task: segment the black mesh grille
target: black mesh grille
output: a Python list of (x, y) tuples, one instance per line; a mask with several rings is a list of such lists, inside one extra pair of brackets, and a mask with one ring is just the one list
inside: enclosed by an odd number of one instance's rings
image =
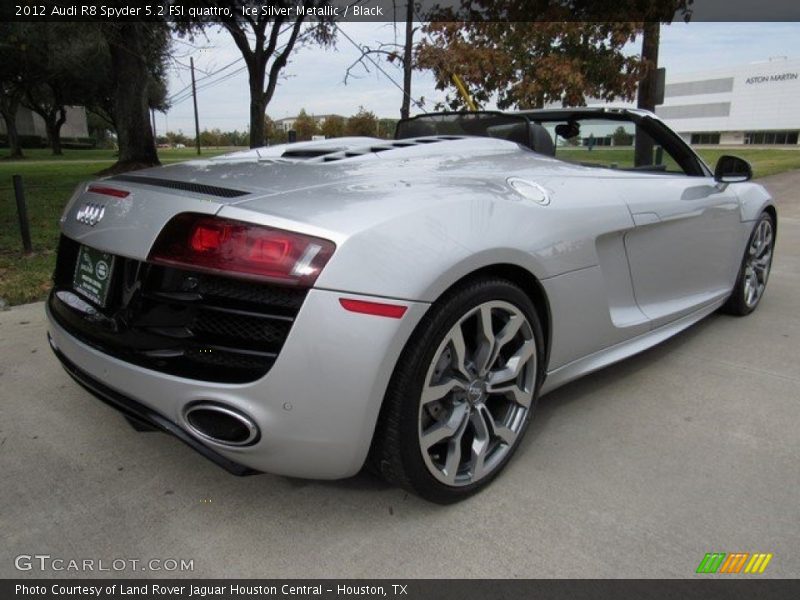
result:
[(239, 340), (245, 340), (253, 342), (262, 342), (272, 345), (280, 345), (286, 337), (291, 326), (291, 321), (282, 321), (251, 316), (246, 316), (217, 311), (200, 309), (197, 313), (195, 318), (189, 329), (196, 334), (209, 334), (220, 339)]
[(58, 322), (74, 336), (108, 354), (162, 372), (200, 380), (231, 383), (252, 381), (266, 374), (278, 356), (307, 293), (300, 289), (264, 284), (155, 265), (121, 257), (116, 258), (106, 307), (93, 307), (91, 311), (82, 312), (73, 300), (72, 281), (79, 248), (79, 243), (62, 236), (54, 277), (55, 285), (49, 301), (52, 313)]
[(252, 370), (256, 370), (263, 367), (263, 358), (259, 356), (243, 354), (219, 349), (209, 348), (192, 348), (185, 353), (187, 357), (196, 362), (216, 367), (221, 367), (233, 369)]
[(267, 305), (285, 310), (296, 311), (302, 304), (306, 296), (306, 291), (290, 288), (275, 288), (242, 280), (238, 280), (203, 274), (199, 274), (198, 279), (198, 291), (202, 294), (222, 298)]

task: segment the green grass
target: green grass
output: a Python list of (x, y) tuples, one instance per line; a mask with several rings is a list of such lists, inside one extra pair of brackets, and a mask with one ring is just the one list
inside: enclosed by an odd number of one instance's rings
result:
[[(752, 166), (755, 178), (768, 176), (789, 170), (800, 169), (800, 148), (789, 148), (785, 149), (740, 147), (724, 148), (700, 148), (696, 151), (712, 169), (721, 155), (730, 154), (738, 156), (750, 162)], [(617, 148), (594, 147), (591, 152), (587, 148), (559, 147), (557, 151), (557, 156), (566, 160), (607, 165), (616, 164), (621, 167), (633, 165), (633, 147)], [(671, 165), (675, 163), (670, 160)]]
[[(58, 237), (58, 220), (65, 204), (78, 184), (95, 178), (97, 173), (111, 165), (116, 160), (111, 150), (65, 150), (63, 157), (53, 157), (48, 150), (25, 150), (26, 159), (11, 161), (0, 152), (0, 179), (0, 298), (12, 306), (43, 299), (49, 291)], [(12, 180), (14, 174), (22, 175), (27, 205), (34, 254), (27, 256), (23, 253)], [(194, 149), (158, 150), (162, 163), (176, 162), (197, 157)], [(203, 149), (203, 157), (217, 155), (234, 149)]]
[(713, 168), (719, 157), (726, 154), (738, 156), (750, 162), (753, 168), (755, 178), (764, 177), (791, 170), (800, 169), (800, 148), (785, 149), (763, 148), (748, 148), (744, 149), (734, 148), (702, 148), (697, 151), (707, 164)]
[[(89, 149), (73, 150), (67, 149), (63, 150), (63, 155), (56, 156), (48, 149), (23, 149), (24, 159), (11, 161), (15, 164), (24, 164), (28, 162), (49, 161), (79, 162), (94, 161), (106, 161), (112, 164), (116, 159), (116, 151), (111, 149)], [(172, 162), (190, 160), (197, 157), (195, 147), (179, 149), (158, 149), (159, 158), (163, 162)], [(243, 149), (235, 147), (216, 147), (212, 148), (202, 148), (202, 158)], [(0, 148), (0, 165), (8, 161), (9, 149)], [(105, 167), (99, 166), (98, 171)]]
[[(3, 160), (5, 151), (0, 150), (0, 298), (12, 305), (44, 299), (49, 288), (58, 237), (58, 220), (65, 203), (79, 183), (94, 178), (96, 173), (110, 165), (116, 159), (112, 150), (65, 150), (63, 157), (54, 157), (46, 150), (26, 150), (27, 158), (19, 161)], [(746, 148), (725, 149), (721, 148), (703, 148), (698, 151), (712, 168), (721, 154), (735, 154), (751, 162), (756, 178), (800, 168), (800, 149)], [(34, 251), (32, 255), (25, 256), (22, 249), (11, 177), (14, 173), (21, 175), (24, 183)], [(582, 148), (559, 148), (560, 155), (581, 161), (617, 162), (623, 164), (630, 159), (632, 148), (594, 148), (591, 153)], [(162, 162), (174, 162), (197, 157), (193, 148), (158, 150)], [(233, 149), (204, 149), (203, 157), (222, 153)]]

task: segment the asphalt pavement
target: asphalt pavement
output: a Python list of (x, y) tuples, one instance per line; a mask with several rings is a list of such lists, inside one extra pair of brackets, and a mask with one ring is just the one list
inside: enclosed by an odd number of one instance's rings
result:
[[(800, 577), (800, 190), (800, 171), (761, 180), (776, 196), (779, 208), (778, 246), (768, 289), (757, 312), (743, 319), (716, 314), (658, 347), (571, 384), (544, 397), (524, 443), (504, 474), (485, 492), (449, 508), (430, 504), (365, 474), (340, 482), (303, 481), (269, 475), (235, 478), (166, 434), (134, 432), (118, 414), (93, 398), (69, 379), (48, 349), (43, 304), (19, 306), (0, 313), (0, 577), (110, 576), (451, 578), (456, 577), (692, 577), (706, 552), (768, 552), (774, 555), (762, 577)], [(17, 571), (15, 556), (44, 555), (66, 560), (127, 561), (123, 572)], [(134, 569), (130, 560), (192, 560), (194, 570), (182, 573)]]

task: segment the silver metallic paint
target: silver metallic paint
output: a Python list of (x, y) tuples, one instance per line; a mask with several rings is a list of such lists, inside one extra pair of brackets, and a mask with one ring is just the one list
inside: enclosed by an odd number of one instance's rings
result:
[[(398, 356), (430, 304), (460, 279), (482, 268), (504, 263), (525, 269), (539, 280), (547, 296), (552, 316), (549, 366), (543, 392), (658, 343), (718, 308), (731, 290), (753, 221), (772, 200), (758, 184), (719, 185), (710, 177), (688, 177), (584, 167), (541, 156), (512, 143), (494, 139), (470, 138), (408, 147), (331, 162), (281, 160), (282, 146), (144, 171), (136, 174), (230, 187), (250, 192), (246, 197), (225, 199), (125, 182), (107, 182), (132, 193), (124, 199), (95, 195), (80, 188), (66, 208), (61, 230), (69, 237), (107, 252), (145, 260), (160, 229), (174, 215), (188, 211), (238, 219), (328, 238), (338, 247), (311, 291), (275, 365), (263, 379), (247, 385), (210, 384), (156, 373), (104, 355), (75, 340), (51, 320), (50, 332), (61, 351), (87, 373), (182, 424), (184, 406), (199, 399), (224, 402), (254, 418), (263, 433), (259, 443), (249, 448), (214, 447), (219, 453), (254, 469), (295, 476), (338, 479), (357, 472), (366, 457), (385, 390)], [(401, 320), (345, 312), (337, 301), (341, 297), (397, 299), (410, 307)], [(87, 199), (107, 206), (103, 221), (92, 228), (77, 222), (73, 215)], [(521, 195), (508, 184), (508, 178), (525, 179), (545, 191), (550, 202), (545, 206)], [(303, 144), (308, 147), (362, 147), (379, 141), (348, 138)], [(692, 250), (713, 259), (714, 264), (686, 265)]]

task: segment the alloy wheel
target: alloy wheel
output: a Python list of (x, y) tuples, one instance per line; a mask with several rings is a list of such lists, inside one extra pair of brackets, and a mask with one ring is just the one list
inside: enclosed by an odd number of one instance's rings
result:
[(750, 242), (744, 265), (744, 284), (743, 289), (744, 301), (748, 308), (753, 308), (759, 301), (765, 289), (771, 265), (774, 235), (771, 222), (767, 219), (763, 219), (758, 224)]
[(425, 377), (419, 409), (419, 442), (424, 461), (430, 473), (438, 480), (446, 485), (459, 487), (473, 484), (493, 473), (516, 443), (532, 408), (537, 370), (537, 348), (531, 324), (519, 308), (506, 301), (489, 301), (472, 308), (455, 323), (444, 337), (435, 354)]

